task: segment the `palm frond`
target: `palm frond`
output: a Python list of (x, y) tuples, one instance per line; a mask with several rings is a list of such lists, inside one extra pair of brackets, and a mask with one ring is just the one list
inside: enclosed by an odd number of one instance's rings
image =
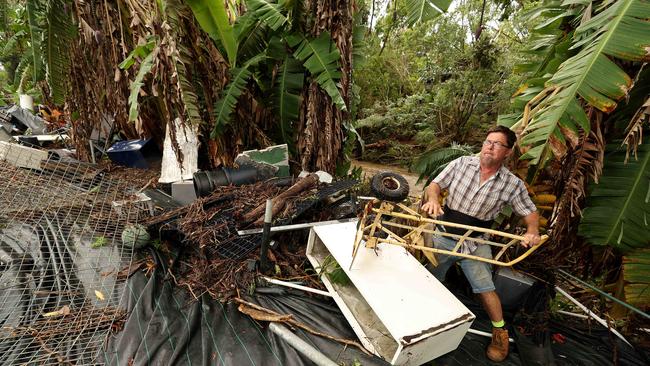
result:
[(275, 101), (274, 106), (280, 122), (281, 133), (284, 142), (291, 142), (292, 124), (298, 117), (301, 100), (301, 91), (303, 86), (304, 76), (304, 69), (300, 63), (289, 55), (287, 55), (280, 67), (277, 78), (274, 91), (273, 100)]
[(1, 55), (8, 55), (13, 53), (16, 52), (16, 47), (20, 44), (21, 38), (25, 36), (26, 35), (25, 31), (21, 30), (12, 35), (5, 43), (0, 52)]
[(282, 12), (284, 8), (283, 4), (279, 4), (264, 0), (246, 0), (246, 4), (249, 12), (253, 13), (255, 18), (256, 18), (267, 25), (273, 30), (277, 30), (286, 23), (288, 19)]
[(339, 64), (340, 56), (338, 49), (331, 39), (329, 33), (323, 32), (319, 37), (311, 41), (298, 34), (289, 35), (286, 39), (290, 46), (295, 48), (294, 57), (302, 62), (309, 71), (315, 80), (328, 94), (332, 99), (335, 104), (340, 110), (347, 111), (347, 107), (340, 92), (336, 83), (341, 78), (341, 73)]
[[(139, 51), (147, 52), (141, 62), (135, 78), (130, 85), (130, 92), (128, 100), (129, 106), (129, 121), (134, 122), (138, 117), (138, 97), (141, 89), (144, 84), (144, 78), (151, 72), (160, 49), (157, 39), (149, 41), (148, 47), (139, 48)], [(127, 66), (124, 65), (128, 58), (121, 65), (125, 68), (131, 67), (127, 61)]]
[(241, 68), (235, 68), (230, 71), (231, 75), (231, 80), (224, 90), (223, 96), (217, 102), (214, 109), (215, 119), (215, 125), (211, 135), (214, 138), (219, 136), (223, 133), (224, 127), (231, 122), (231, 115), (237, 104), (239, 98), (252, 74), (251, 67), (256, 65), (266, 57), (264, 53), (249, 59)]
[(231, 67), (235, 67), (237, 59), (237, 51), (238, 45), (233, 31), (233, 27), (230, 23), (226, 9), (225, 1), (193, 0), (187, 0), (187, 3), (190, 7), (201, 28), (214, 40), (222, 44)]
[(68, 72), (70, 65), (70, 59), (69, 46), (73, 41), (77, 33), (77, 29), (72, 20), (72, 15), (65, 10), (69, 8), (64, 0), (51, 0), (47, 2), (47, 8), (46, 17), (47, 25), (43, 32), (44, 40), (44, 51), (46, 71), (46, 77), (54, 103), (59, 104), (63, 104), (67, 95), (68, 81)]
[(628, 303), (637, 306), (647, 306), (650, 302), (650, 249), (645, 248), (633, 251), (623, 257), (623, 272), (625, 283), (624, 288), (625, 298)]
[[(194, 126), (199, 126), (202, 122), (198, 97), (194, 86), (188, 78), (188, 65), (192, 65), (193, 61), (191, 52), (185, 42), (175, 42), (175, 48), (171, 57), (175, 71), (178, 94), (179, 94), (184, 112), (184, 120)], [(183, 32), (182, 18), (191, 18), (188, 8), (183, 6), (179, 0), (168, 0), (167, 13), (168, 20), (174, 32)], [(175, 34), (176, 38), (182, 34)]]
[(268, 27), (263, 22), (257, 21), (252, 13), (246, 13), (236, 19), (234, 27), (234, 32), (238, 45), (238, 58), (243, 59), (248, 59), (264, 51), (268, 44), (267, 37)]
[(644, 35), (650, 34), (650, 3), (643, 0), (619, 0), (612, 3), (576, 29), (571, 49), (580, 50), (577, 54), (565, 61), (547, 83), (547, 88), (531, 100), (530, 109), (512, 128), (523, 129), (520, 144), (531, 147), (521, 158), (532, 160), (532, 164), (537, 164), (552, 153), (557, 157), (561, 157), (565, 150), (560, 146), (566, 142), (563, 130), (577, 135), (579, 127), (588, 132), (589, 122), (578, 96), (585, 100), (591, 106), (608, 113), (615, 109), (618, 101), (625, 96), (633, 81), (610, 57), (631, 61), (641, 61), (649, 59), (646, 50), (649, 43)]
[(650, 120), (650, 96), (648, 96), (642, 106), (638, 110), (631, 120), (630, 123), (626, 129), (626, 135), (622, 143), (626, 146), (626, 162), (628, 161), (631, 151), (635, 158), (638, 158), (638, 147), (642, 142), (644, 125)]
[(353, 63), (354, 67), (362, 66), (365, 61), (366, 55), (366, 49), (365, 34), (368, 28), (357, 24), (353, 25), (352, 40), (352, 53)]
[(579, 234), (585, 238), (589, 243), (596, 245), (608, 245), (625, 252), (637, 248), (647, 247), (650, 242), (650, 189), (648, 178), (650, 174), (650, 143), (646, 142), (638, 146), (638, 160), (632, 160), (625, 164), (626, 154), (624, 149), (618, 144), (609, 145), (606, 153), (607, 157), (599, 183), (591, 186), (592, 191), (587, 200), (587, 205), (583, 212), (583, 217), (579, 226)]
[(40, 1), (34, 0), (27, 0), (26, 5), (27, 17), (30, 31), (31, 43), (31, 53), (33, 64), (33, 73), (34, 83), (42, 79), (44, 74), (43, 59), (43, 55), (41, 51), (43, 29), (40, 25), (40, 19), (42, 18), (45, 11)]
[(473, 155), (472, 147), (468, 145), (463, 145), (454, 143), (449, 147), (427, 151), (418, 158), (413, 166), (413, 170), (420, 174), (417, 182), (427, 179), (427, 185), (436, 176), (452, 161), (462, 156)]
[(407, 14), (408, 12), (407, 22), (409, 25), (413, 25), (419, 22), (431, 20), (447, 11), (452, 0), (406, 0)]

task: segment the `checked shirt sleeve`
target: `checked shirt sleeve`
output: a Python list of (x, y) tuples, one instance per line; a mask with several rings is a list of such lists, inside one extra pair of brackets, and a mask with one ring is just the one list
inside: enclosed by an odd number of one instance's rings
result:
[(461, 165), (461, 161), (462, 157), (454, 160), (447, 165), (440, 174), (437, 175), (433, 181), (439, 185), (442, 190), (448, 188), (453, 180), (458, 167)]
[(512, 207), (515, 213), (520, 216), (526, 216), (536, 211), (536, 207), (530, 198), (523, 182), (519, 180), (509, 203)]

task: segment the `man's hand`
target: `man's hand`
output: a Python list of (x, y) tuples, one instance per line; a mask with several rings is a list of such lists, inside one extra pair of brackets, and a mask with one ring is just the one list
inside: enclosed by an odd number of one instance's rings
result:
[(443, 214), (444, 214), (444, 212), (441, 205), (438, 200), (430, 200), (422, 205), (422, 211), (426, 212), (431, 217), (437, 217)]
[(521, 242), (521, 245), (526, 248), (537, 245), (540, 243), (540, 237), (538, 233), (534, 232), (526, 232), (528, 233), (524, 234), (524, 238)]

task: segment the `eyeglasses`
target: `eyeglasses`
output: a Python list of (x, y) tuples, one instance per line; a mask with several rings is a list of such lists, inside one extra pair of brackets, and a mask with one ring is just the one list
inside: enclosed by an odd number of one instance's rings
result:
[(498, 148), (509, 149), (509, 147), (505, 145), (500, 142), (496, 141), (485, 140), (483, 143), (483, 146), (494, 146), (494, 148)]

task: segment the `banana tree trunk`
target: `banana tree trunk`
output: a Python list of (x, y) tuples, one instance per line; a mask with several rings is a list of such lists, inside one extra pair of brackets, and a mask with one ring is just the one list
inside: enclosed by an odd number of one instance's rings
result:
[[(303, 170), (311, 171), (322, 170), (334, 173), (343, 145), (343, 137), (342, 122), (349, 116), (337, 108), (325, 91), (318, 87), (317, 83), (313, 81), (303, 91), (303, 103), (301, 107), (298, 129), (298, 150), (301, 166)], [(339, 88), (346, 105), (349, 105), (349, 92), (351, 83), (352, 35), (353, 13), (351, 1), (319, 1), (311, 0), (306, 2), (306, 6), (310, 13), (315, 15), (315, 22), (309, 26), (313, 36), (317, 36), (324, 31), (330, 32), (334, 41), (333, 46), (337, 46), (341, 56), (341, 67), (342, 75)]]

